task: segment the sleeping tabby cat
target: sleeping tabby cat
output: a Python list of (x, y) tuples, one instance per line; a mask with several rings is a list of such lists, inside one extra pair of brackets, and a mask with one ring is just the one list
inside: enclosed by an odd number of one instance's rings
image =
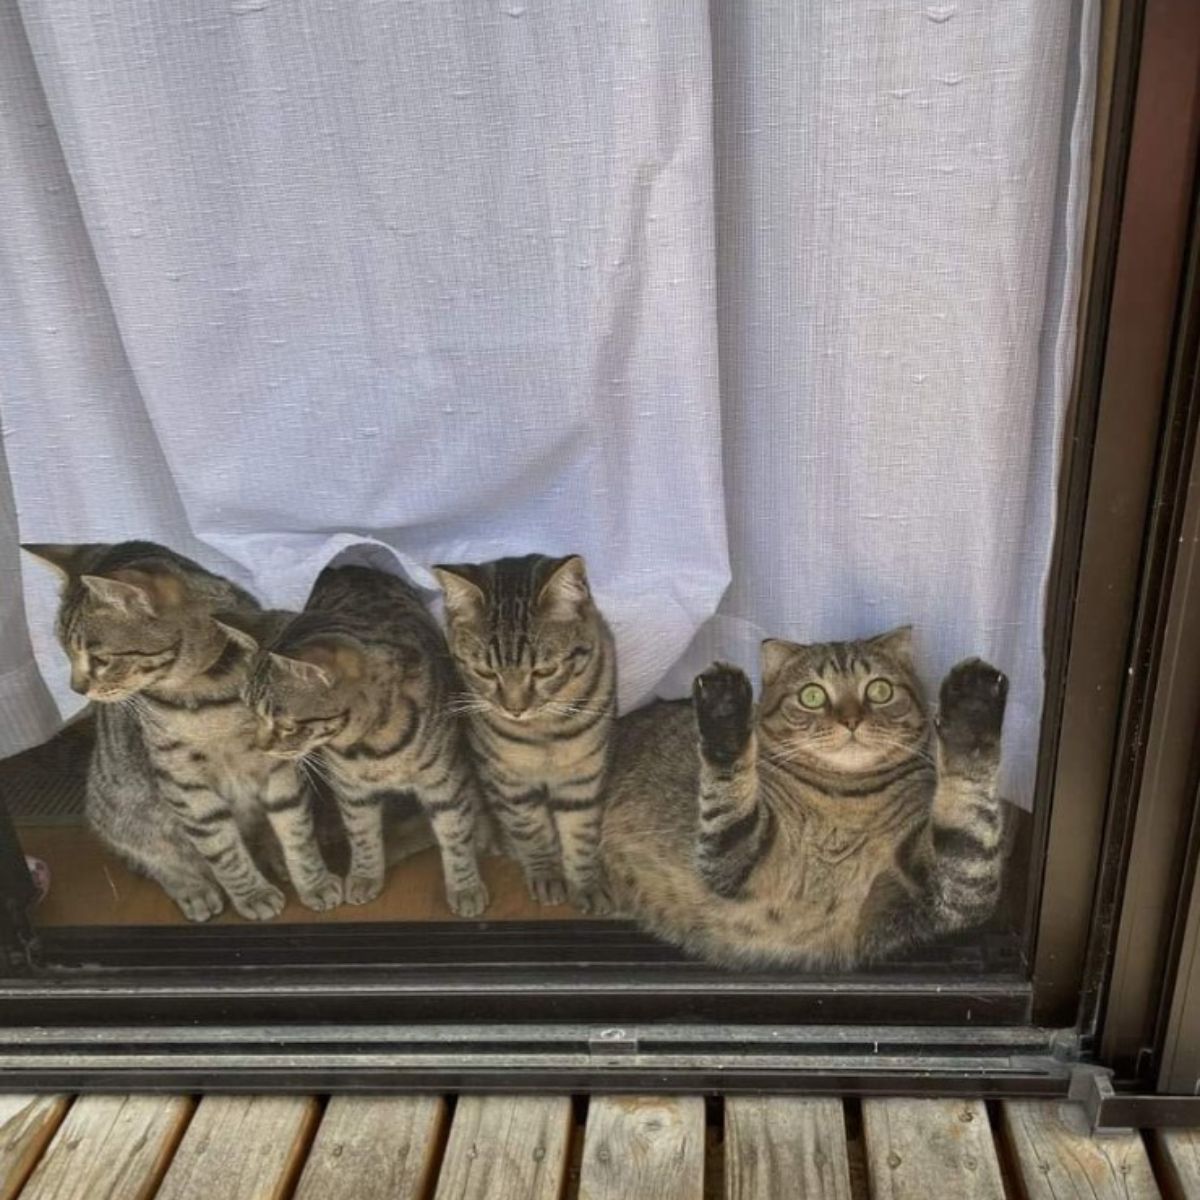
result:
[(265, 877), (250, 847), (262, 841), (268, 821), (281, 846), (287, 869), (302, 902), (319, 912), (341, 902), (341, 882), (327, 870), (314, 836), (310, 794), (293, 764), (273, 759), (254, 746), (255, 721), (239, 698), (250, 656), (217, 627), (211, 616), (216, 609), (257, 610), (257, 603), (237, 586), (162, 546), (146, 541), (109, 545), (34, 545), (24, 549), (54, 567), (64, 580), (56, 634), (71, 661), (71, 687), (97, 704), (97, 733), (87, 783), (86, 816), (97, 835), (136, 868), (156, 880), (191, 920), (205, 920), (223, 911), (222, 889), (242, 916), (266, 920), (282, 910), (284, 894)]
[(907, 628), (869, 641), (804, 646), (772, 639), (763, 644), (763, 692), (756, 716), (750, 682), (740, 669), (718, 663), (695, 679), (692, 704), (656, 704), (620, 722), (613, 783), (604, 826), (604, 851), (610, 879), (622, 908), (655, 933), (712, 962), (732, 966), (798, 963), (812, 968), (851, 968), (987, 919), (1000, 890), (1002, 817), (996, 782), (1007, 678), (979, 659), (954, 667), (942, 684), (938, 717), (931, 723), (912, 662)]
[(508, 847), (521, 866), (533, 898), (544, 904), (561, 903), (567, 895), (582, 911), (604, 912), (609, 904), (598, 855), (602, 794), (605, 786), (616, 700), (616, 666), (613, 639), (591, 596), (582, 558), (533, 556), (433, 568), (444, 590), (451, 648), (468, 691), (461, 704), (469, 714), (468, 735), (486, 797), (503, 830)]
[(428, 817), (441, 852), (447, 902), (458, 916), (477, 917), (487, 906), (488, 894), (478, 868), (477, 849), (484, 836), (479, 800), (459, 717), (448, 709), (458, 681), (442, 633), (414, 588), (395, 576), (368, 567), (347, 566), (323, 570), (301, 614), (289, 614), (264, 638), (253, 614), (221, 615), (255, 657), (244, 696), (260, 722), (259, 744), (279, 759), (307, 763), (327, 779), (337, 800), (350, 842), (351, 859), (345, 897), (351, 904), (367, 903), (382, 891), (386, 862), (383, 827), (402, 798), (413, 793)]

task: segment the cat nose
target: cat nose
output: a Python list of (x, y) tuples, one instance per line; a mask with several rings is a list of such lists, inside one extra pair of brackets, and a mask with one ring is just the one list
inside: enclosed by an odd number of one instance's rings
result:
[(85, 679), (72, 677), (69, 685), (72, 690), (78, 694), (82, 695), (86, 695), (89, 689), (90, 683)]
[(851, 732), (854, 732), (862, 722), (862, 713), (855, 710), (838, 714), (838, 718), (841, 724)]

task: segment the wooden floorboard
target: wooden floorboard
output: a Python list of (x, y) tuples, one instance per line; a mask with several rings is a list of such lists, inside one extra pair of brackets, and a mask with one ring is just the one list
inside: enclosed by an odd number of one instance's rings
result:
[(852, 1200), (843, 1103), (837, 1099), (814, 1099), (774, 1096), (770, 1097), (729, 1097), (725, 1102), (724, 1196), (729, 1200)]
[(429, 1194), (441, 1153), (447, 1116), (446, 1100), (436, 1096), (334, 1096), (328, 1103), (293, 1200), (421, 1200)]
[(89, 1095), (78, 1098), (70, 1108), (25, 1187), (19, 1193), (21, 1200), (149, 1200), (155, 1193), (195, 1108), (190, 1098), (153, 1095)]
[(777, 1200), (1200, 1200), (1200, 1130), (1126, 1131), (1093, 1136), (1079, 1107), (1057, 1102), (1010, 1101), (998, 1105), (999, 1125), (993, 1130), (984, 1104), (970, 1100), (869, 1099), (848, 1105), (835, 1098), (727, 1097), (708, 1109), (702, 1097), (596, 1096), (576, 1104), (567, 1096), (207, 1096), (201, 1100), (167, 1095), (0, 1096), (0, 1200)]
[(705, 1115), (703, 1098), (692, 1096), (667, 1098), (632, 1096), (597, 1096), (589, 1102), (579, 1189), (579, 1200), (627, 1200), (631, 1197), (653, 1197), (657, 1200), (704, 1200)]
[(0, 1095), (0, 1200), (12, 1200), (20, 1191), (66, 1113), (70, 1100), (65, 1096)]
[(1090, 1133), (1081, 1107), (1064, 1102), (1036, 1101), (1010, 1101), (1002, 1104), (1002, 1130), (1027, 1200), (1158, 1200), (1160, 1194), (1145, 1145), (1137, 1130), (1097, 1135)]
[(208, 1095), (201, 1102), (167, 1172), (155, 1200), (282, 1200), (289, 1195), (303, 1164), (320, 1106), (314, 1098), (299, 1096), (230, 1096)]
[(561, 1200), (569, 1156), (571, 1124), (570, 1097), (510, 1096), (462, 1096), (457, 1102), (435, 1195), (437, 1200)]
[(1004, 1200), (1004, 1188), (985, 1106), (976, 1100), (870, 1099), (863, 1101), (863, 1120), (871, 1194), (874, 1200), (932, 1200), (936, 1197), (953, 1197), (957, 1200)]
[(1152, 1136), (1163, 1175), (1168, 1185), (1171, 1200), (1200, 1200), (1200, 1130), (1184, 1129), (1156, 1130)]

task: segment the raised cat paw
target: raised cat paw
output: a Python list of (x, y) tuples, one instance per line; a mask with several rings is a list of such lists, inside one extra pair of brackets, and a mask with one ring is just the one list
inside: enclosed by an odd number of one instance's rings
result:
[(694, 708), (702, 753), (707, 760), (718, 766), (729, 766), (745, 751), (752, 732), (753, 690), (749, 679), (743, 671), (732, 665), (718, 662), (695, 678), (692, 691)]
[(233, 899), (234, 906), (240, 915), (249, 920), (269, 920), (280, 914), (285, 904), (284, 894), (277, 888), (265, 882), (262, 886)]
[(470, 886), (453, 891), (448, 891), (446, 897), (448, 906), (458, 917), (473, 918), (480, 916), (486, 909), (490, 901), (489, 893), (481, 879), (477, 885)]
[(328, 873), (315, 883), (302, 890), (297, 889), (299, 898), (306, 907), (317, 912), (327, 911), (336, 907), (342, 903), (343, 889), (341, 879)]
[(939, 708), (935, 724), (947, 759), (952, 762), (992, 761), (998, 757), (1008, 686), (1007, 676), (979, 658), (971, 658), (959, 663), (951, 669), (941, 686)]
[(378, 897), (383, 890), (384, 880), (382, 876), (353, 873), (347, 876), (344, 886), (344, 898), (346, 903), (353, 905), (360, 905), (368, 903)]
[(558, 875), (538, 875), (527, 877), (527, 884), (531, 897), (538, 903), (542, 905), (560, 905), (566, 902), (567, 890), (564, 879)]
[(214, 886), (207, 884), (198, 884), (193, 887), (180, 888), (170, 893), (188, 921), (203, 922), (219, 915), (224, 910), (224, 899), (220, 891)]

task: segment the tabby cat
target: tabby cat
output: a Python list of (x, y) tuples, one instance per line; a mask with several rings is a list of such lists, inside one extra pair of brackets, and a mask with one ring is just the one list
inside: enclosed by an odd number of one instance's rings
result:
[(223, 911), (223, 890), (242, 917), (268, 920), (284, 907), (284, 894), (265, 877), (250, 847), (261, 842), (267, 822), (277, 838), (290, 876), (303, 903), (320, 912), (341, 902), (341, 882), (326, 869), (314, 835), (310, 794), (293, 764), (269, 757), (254, 746), (255, 720), (239, 698), (250, 656), (211, 619), (214, 610), (257, 610), (257, 603), (240, 588), (161, 545), (138, 541), (117, 544), (25, 546), (27, 551), (56, 568), (64, 581), (56, 632), (71, 662), (71, 686), (98, 706), (96, 742), (89, 768), (86, 803), (87, 819), (98, 836), (136, 868), (157, 881), (191, 920), (203, 921)]
[(616, 700), (616, 660), (612, 636), (591, 595), (582, 558), (574, 555), (562, 558), (533, 555), (478, 564), (448, 565), (433, 568), (444, 590), (451, 648), (467, 690), (460, 706), (469, 714), (468, 733), (486, 798), (501, 826), (510, 851), (520, 864), (531, 894), (541, 904), (559, 904), (567, 897), (584, 912), (604, 912), (609, 904), (598, 852), (602, 796), (606, 781)]
[(987, 919), (1000, 890), (1002, 817), (996, 786), (1007, 679), (978, 658), (956, 665), (942, 684), (938, 717), (931, 723), (913, 665), (907, 628), (865, 641), (803, 646), (775, 639), (764, 642), (762, 698), (756, 715), (750, 682), (740, 669), (718, 663), (695, 679), (692, 704), (656, 704), (621, 721), (603, 841), (608, 873), (622, 908), (653, 932), (708, 960), (728, 967), (790, 963), (816, 968), (851, 968)]
[(222, 618), (256, 655), (244, 695), (260, 723), (259, 744), (278, 760), (305, 763), (326, 778), (338, 802), (350, 844), (351, 861), (344, 894), (353, 905), (369, 902), (381, 893), (388, 857), (383, 840), (386, 814), (412, 792), (428, 816), (441, 853), (448, 905), (458, 916), (477, 917), (488, 905), (488, 894), (478, 868), (477, 849), (487, 836), (459, 716), (449, 709), (458, 681), (443, 635), (414, 588), (397, 577), (365, 566), (327, 568), (317, 579), (303, 613), (293, 615), (261, 643), (254, 619)]

